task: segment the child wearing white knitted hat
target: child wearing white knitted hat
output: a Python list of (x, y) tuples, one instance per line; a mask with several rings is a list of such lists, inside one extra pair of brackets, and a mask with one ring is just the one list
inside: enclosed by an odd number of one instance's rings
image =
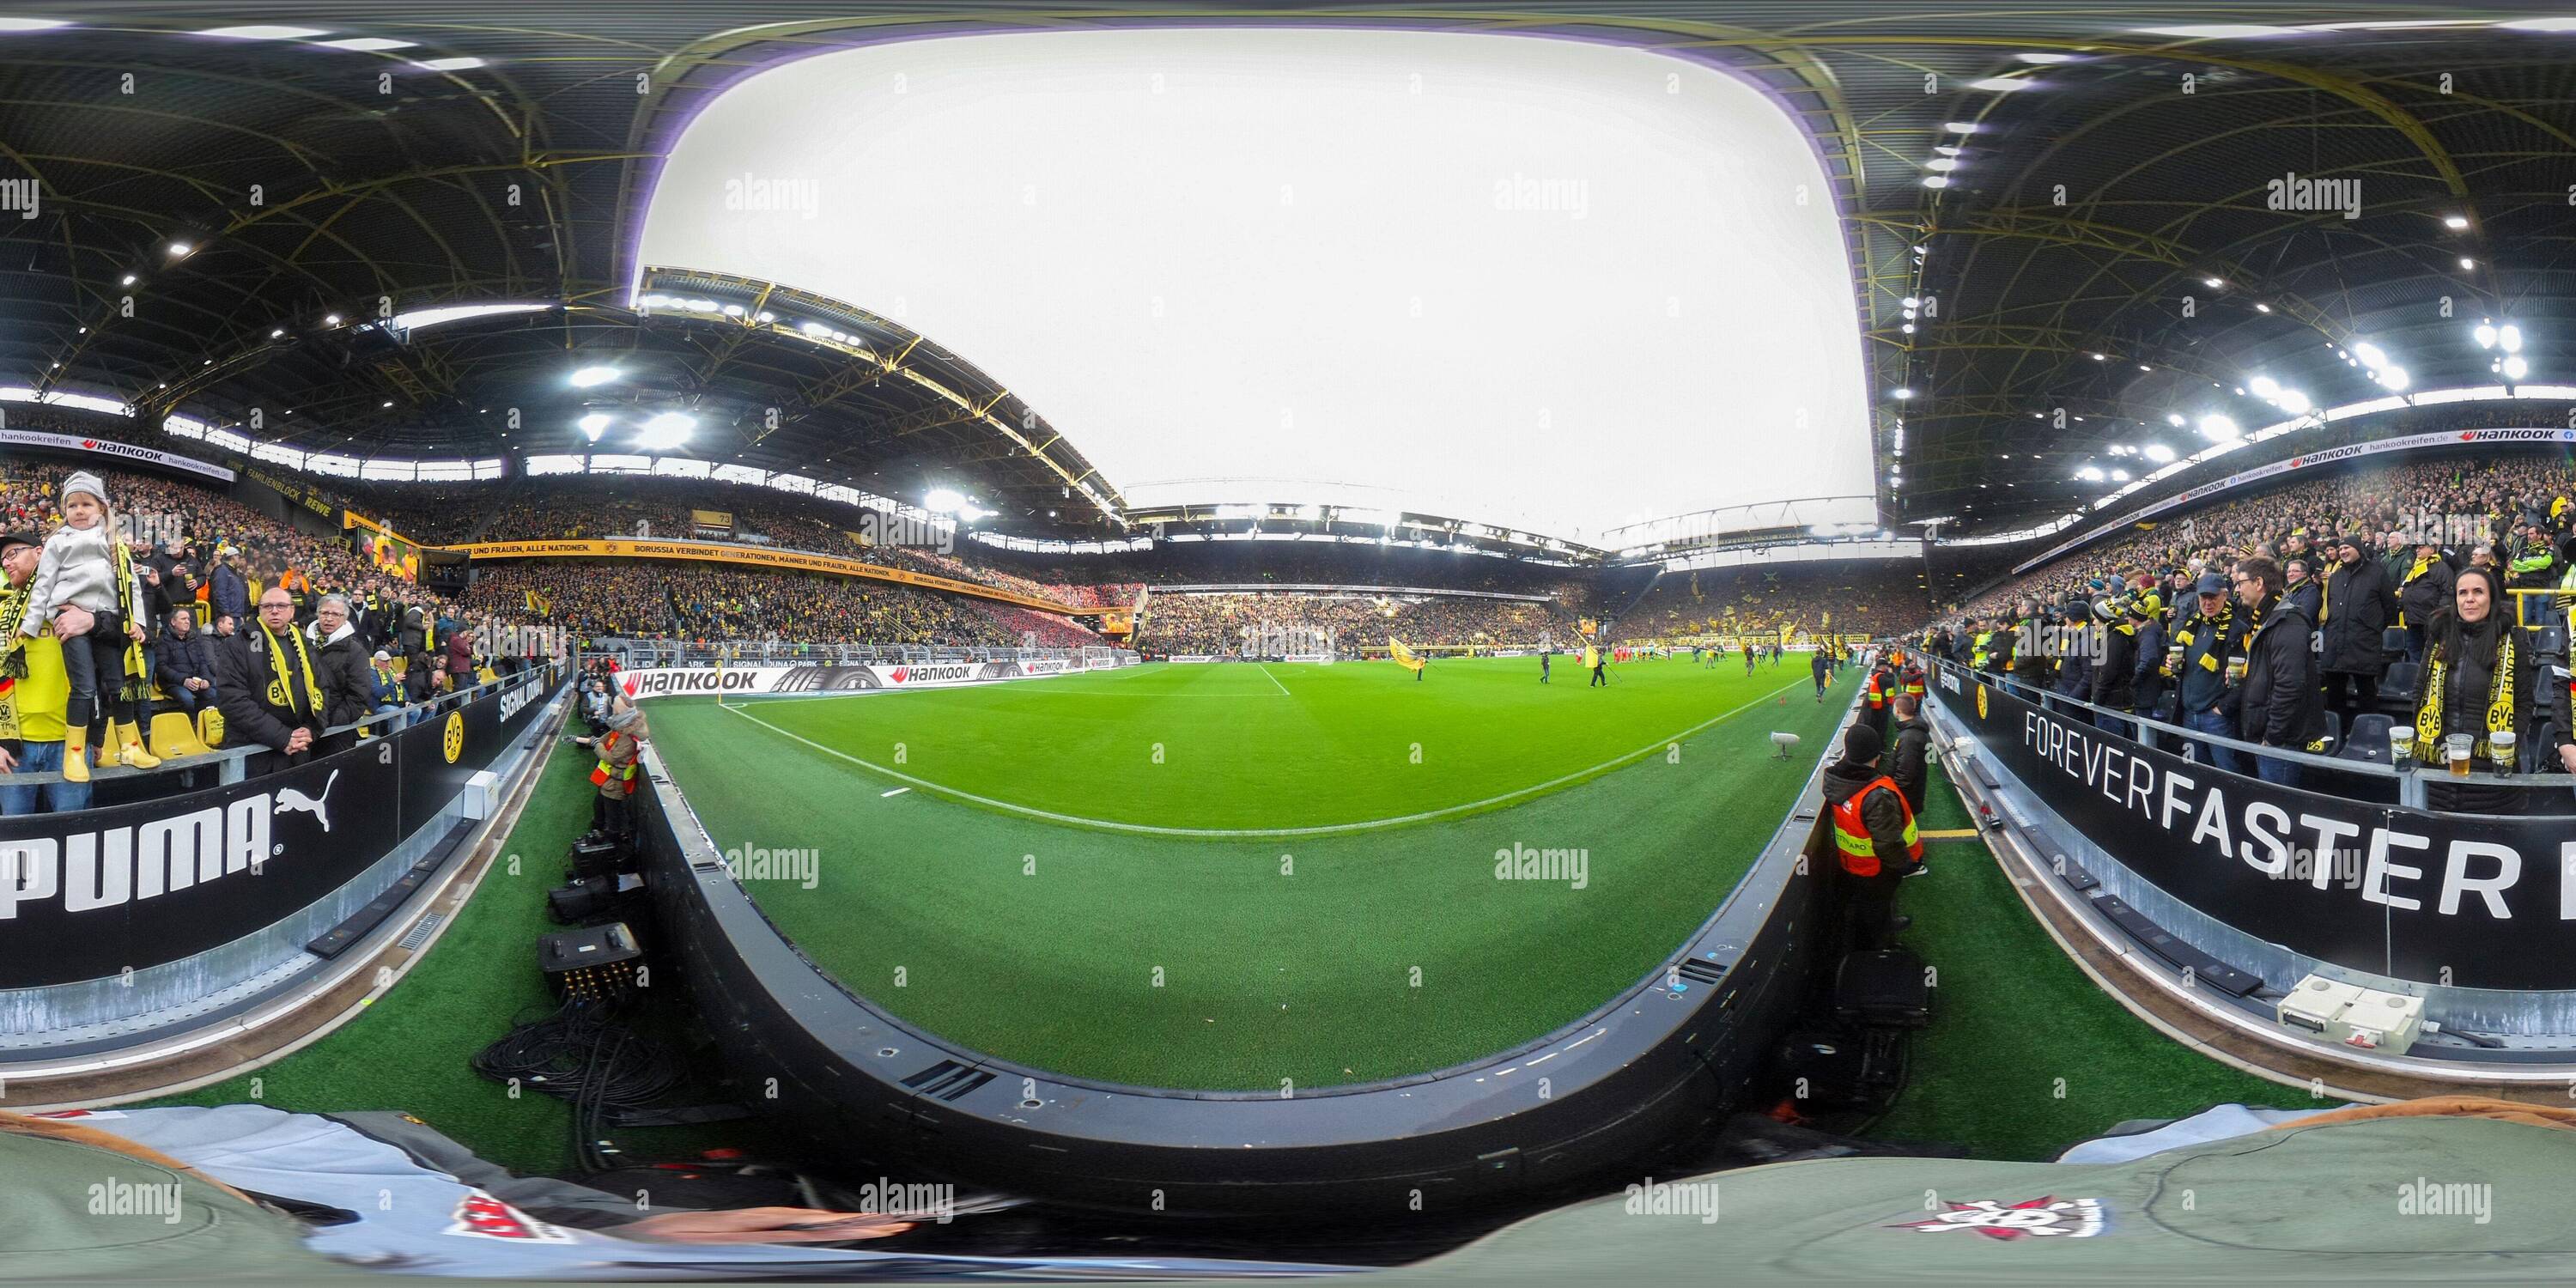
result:
[[(89, 781), (88, 747), (96, 742), (104, 764), (120, 760), (137, 769), (155, 768), (161, 762), (143, 747), (140, 728), (143, 675), (137, 652), (144, 635), (138, 616), (147, 601), (127, 547), (117, 536), (104, 482), (94, 473), (76, 470), (61, 485), (64, 526), (47, 539), (18, 633), (32, 639), (49, 627), (60, 640), (69, 689), (63, 774), (71, 782)], [(78, 609), (91, 619), (86, 630), (71, 629), (79, 617), (63, 618), (66, 609)]]

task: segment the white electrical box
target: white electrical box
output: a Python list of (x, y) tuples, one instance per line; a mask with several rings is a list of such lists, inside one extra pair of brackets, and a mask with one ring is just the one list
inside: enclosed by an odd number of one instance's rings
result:
[(2276, 1019), (2283, 1025), (2302, 1029), (2322, 1035), (2337, 1021), (2347, 1007), (2361, 996), (2363, 990), (2357, 986), (2312, 975), (2303, 979), (2286, 995), (2276, 1003)]
[(2312, 1032), (2322, 1040), (2363, 1049), (2403, 1052), (2413, 1045), (2423, 1028), (2423, 1001), (2418, 997), (2385, 992), (2311, 975), (2303, 979), (2276, 1004), (2276, 1018), (2282, 1025)]
[(2329, 1039), (2353, 1047), (2403, 1053), (2415, 1043), (2423, 1024), (2423, 1000), (2419, 997), (2364, 990), (2361, 997), (2347, 1006), (2338, 1021), (2325, 1032)]

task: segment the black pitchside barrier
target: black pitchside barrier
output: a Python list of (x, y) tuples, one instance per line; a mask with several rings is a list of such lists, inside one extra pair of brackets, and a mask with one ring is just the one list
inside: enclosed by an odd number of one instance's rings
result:
[(136, 804), (59, 814), (0, 819), (0, 990), (92, 981), (181, 960), (264, 929), (361, 874), (439, 812), (539, 714), (561, 679), (550, 667), (442, 711), (419, 710), (413, 727), (262, 778)]
[(2299, 953), (2360, 971), (2421, 983), (2508, 990), (2576, 990), (2576, 955), (2565, 950), (2576, 921), (2576, 817), (2516, 818), (2436, 813), (2287, 788), (2196, 763), (2042, 709), (1984, 677), (1949, 670), (1942, 685), (1944, 710), (1975, 733), (1981, 754), (2011, 771), (2037, 798), (2142, 879), (2219, 922)]

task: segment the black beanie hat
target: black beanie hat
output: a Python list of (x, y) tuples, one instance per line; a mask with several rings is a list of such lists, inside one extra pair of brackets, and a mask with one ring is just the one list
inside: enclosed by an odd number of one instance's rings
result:
[(1884, 742), (1877, 730), (1866, 724), (1856, 724), (1846, 729), (1842, 743), (1844, 760), (1858, 765), (1876, 759), (1884, 751)]

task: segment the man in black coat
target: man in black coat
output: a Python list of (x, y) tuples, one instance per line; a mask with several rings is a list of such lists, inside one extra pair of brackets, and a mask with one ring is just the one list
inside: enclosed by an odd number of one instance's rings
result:
[(193, 718), (197, 709), (219, 701), (217, 687), (219, 662), (217, 645), (212, 636), (195, 628), (192, 606), (172, 609), (167, 616), (165, 631), (152, 648), (157, 684)]
[(2422, 540), (2414, 546), (2411, 566), (2401, 575), (2397, 597), (2400, 615), (2398, 624), (2405, 630), (2407, 638), (2406, 655), (2409, 661), (2421, 665), (2426, 654), (2427, 625), (2438, 611), (2452, 604), (2454, 574), (2437, 543)]
[[(2298, 751), (2319, 750), (2326, 728), (2317, 661), (2308, 641), (2314, 625), (2299, 597), (2288, 593), (2282, 568), (2268, 559), (2253, 556), (2235, 564), (2234, 587), (2238, 601), (2246, 606), (2249, 625), (2242, 645), (2248, 664), (2240, 692), (2239, 738), (2260, 745)], [(2264, 781), (2295, 787), (2298, 767), (2292, 762), (2259, 756), (2256, 771)]]
[(1920, 713), (1920, 699), (1910, 694), (1900, 694), (1892, 702), (1893, 736), (1888, 775), (1895, 780), (1909, 808), (1917, 814), (1923, 809), (1928, 789), (1928, 747), (1931, 735), (1929, 726)]
[(241, 626), (231, 646), (220, 653), (222, 672), (217, 687), (229, 745), (258, 744), (267, 750), (249, 758), (244, 771), (254, 777), (308, 761), (325, 723), (326, 699), (320, 684), (319, 651), (294, 624), (294, 598), (281, 586), (271, 585), (262, 592), (257, 619)]
[[(2127, 613), (2126, 597), (2105, 597), (2094, 604), (2096, 622), (2093, 628), (2098, 647), (2091, 677), (2089, 701), (2112, 712), (2128, 712), (2134, 701), (2134, 670), (2137, 660), (2136, 626)], [(2095, 726), (2126, 738), (2132, 732), (2128, 720), (2105, 713), (2095, 713)]]
[(2322, 598), (2322, 650), (2320, 660), (2329, 704), (2342, 712), (2344, 724), (2349, 729), (2357, 715), (2377, 710), (2378, 684), (2387, 667), (2383, 649), (2385, 628), (2396, 618), (2396, 605), (2381, 564), (2366, 557), (2358, 537), (2346, 535), (2333, 546), (2339, 560), (2328, 575)]

